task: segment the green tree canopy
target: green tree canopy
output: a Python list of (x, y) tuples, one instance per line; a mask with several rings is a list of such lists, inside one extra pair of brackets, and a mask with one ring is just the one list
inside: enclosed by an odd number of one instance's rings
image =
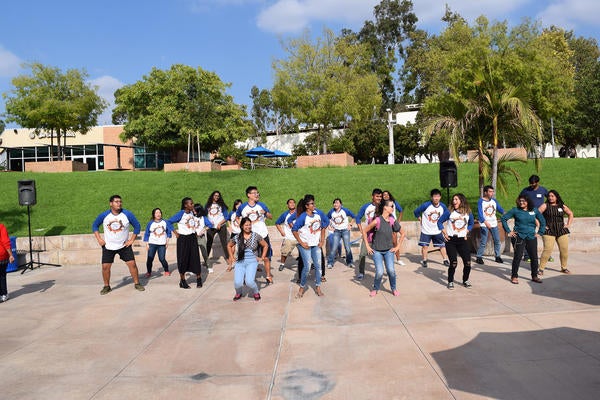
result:
[(136, 138), (138, 143), (154, 148), (183, 148), (191, 137), (195, 139), (203, 151), (216, 151), (223, 145), (246, 137), (251, 130), (248, 122), (244, 120), (246, 113), (243, 107), (234, 103), (232, 96), (225, 93), (230, 84), (223, 83), (215, 73), (177, 63), (168, 70), (153, 68), (151, 72), (136, 83), (119, 88), (115, 94), (115, 108), (113, 112), (113, 123), (125, 123), (123, 139)]
[(325, 152), (330, 128), (339, 126), (349, 121), (359, 121), (371, 118), (373, 109), (379, 109), (381, 97), (376, 74), (370, 70), (370, 53), (365, 45), (353, 43), (343, 37), (337, 38), (331, 30), (325, 29), (322, 37), (316, 39), (315, 43), (311, 42), (308, 30), (302, 37), (291, 40), (284, 46), (289, 58), (282, 60), (277, 60), (273, 66), (275, 73), (275, 83), (271, 92), (275, 106), (296, 124), (306, 124), (319, 130), (315, 138), (318, 148), (323, 146)]
[(496, 184), (497, 170), (497, 149), (499, 144), (504, 143), (511, 145), (520, 144), (530, 148), (541, 140), (540, 121), (570, 110), (573, 104), (573, 68), (570, 62), (571, 54), (563, 35), (552, 32), (540, 33), (536, 25), (527, 21), (511, 30), (505, 22), (490, 24), (486, 18), (479, 17), (474, 26), (470, 26), (461, 18), (453, 17), (444, 31), (427, 39), (424, 45), (414, 51), (408, 61), (418, 76), (425, 97), (423, 113), (429, 119), (426, 134), (447, 134), (454, 157), (458, 160), (458, 152), (464, 144), (481, 149), (493, 146), (494, 152), (492, 184)]
[(16, 76), (12, 81), (13, 88), (9, 93), (4, 93), (7, 122), (15, 122), (23, 127), (39, 130), (44, 129), (57, 136), (58, 154), (64, 159), (65, 155), (61, 150), (60, 139), (61, 135), (66, 139), (66, 131), (78, 132), (85, 134), (89, 129), (97, 124), (97, 119), (106, 106), (106, 102), (96, 93), (97, 89), (85, 81), (89, 77), (84, 70), (70, 69), (63, 73), (59, 68), (47, 66), (37, 63), (26, 64), (31, 74)]

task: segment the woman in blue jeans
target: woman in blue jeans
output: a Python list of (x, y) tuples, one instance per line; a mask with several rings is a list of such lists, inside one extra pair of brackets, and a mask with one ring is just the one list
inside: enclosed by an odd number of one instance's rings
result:
[(333, 208), (328, 212), (327, 216), (330, 222), (330, 228), (333, 229), (331, 245), (329, 251), (327, 267), (329, 268), (333, 268), (335, 257), (341, 242), (342, 240), (346, 253), (346, 266), (353, 268), (353, 258), (351, 250), (350, 235), (350, 231), (352, 220), (355, 219), (355, 215), (348, 209), (343, 206), (340, 197), (333, 200)]
[(163, 268), (165, 276), (170, 276), (169, 267), (165, 257), (168, 244), (167, 243), (168, 238), (171, 238), (173, 230), (171, 223), (162, 219), (162, 212), (160, 208), (156, 208), (152, 210), (152, 218), (148, 223), (145, 230), (143, 241), (146, 242), (147, 252), (147, 259), (146, 263), (147, 269), (146, 278), (150, 278), (152, 271), (152, 264), (157, 253), (160, 262)]
[[(393, 201), (387, 200), (380, 203), (375, 217), (362, 231), (364, 241), (368, 254), (372, 255), (375, 266), (375, 277), (372, 291), (370, 293), (371, 298), (376, 296), (380, 288), (383, 275), (384, 263), (388, 276), (392, 292), (394, 296), (400, 295), (396, 288), (396, 276), (394, 264), (394, 260), (395, 254), (398, 249), (398, 240), (397, 236), (401, 228), (398, 222), (393, 218), (394, 206)], [(369, 234), (372, 230), (373, 234)]]
[[(247, 217), (243, 217), (240, 222), (241, 232), (230, 240), (228, 245), (229, 259), (229, 266), (226, 271), (231, 271), (235, 266), (234, 277), (234, 282), (235, 294), (233, 301), (241, 300), (242, 294), (242, 290), (244, 283), (250, 288), (256, 301), (261, 299), (258, 286), (255, 279), (258, 263), (257, 256), (264, 262), (268, 249), (268, 245), (264, 239), (259, 235), (252, 231), (252, 221)], [(237, 262), (235, 255), (235, 249), (237, 245)], [(263, 254), (258, 255), (259, 246)]]

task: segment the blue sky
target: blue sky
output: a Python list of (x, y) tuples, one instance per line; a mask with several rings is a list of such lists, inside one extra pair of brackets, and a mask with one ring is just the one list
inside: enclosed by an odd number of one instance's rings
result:
[[(337, 32), (344, 27), (358, 31), (365, 20), (372, 18), (373, 8), (380, 0), (113, 0), (93, 1), (71, 0), (23, 0), (2, 2), (2, 29), (0, 36), (0, 94), (10, 90), (12, 77), (24, 73), (21, 63), (34, 61), (64, 69), (81, 67), (87, 71), (93, 84), (99, 86), (99, 93), (110, 102), (116, 88), (139, 80), (154, 67), (165, 69), (178, 62), (216, 72), (223, 81), (231, 83), (229, 92), (239, 104), (249, 104), (250, 87), (268, 88), (272, 86), (272, 61), (286, 56), (280, 44), (280, 39), (298, 35), (305, 27), (318, 34), (325, 26)], [(512, 24), (518, 23), (525, 17), (540, 21), (544, 27), (553, 24), (574, 30), (578, 36), (593, 37), (600, 41), (600, 30), (596, 26), (600, 8), (600, 1), (592, 0), (413, 0), (414, 10), (419, 19), (418, 27), (436, 33), (440, 28), (445, 3), (471, 21), (482, 13), (492, 20), (507, 20)], [(99, 119), (101, 124), (110, 124), (110, 110)], [(0, 98), (0, 114), (4, 113), (4, 100)]]

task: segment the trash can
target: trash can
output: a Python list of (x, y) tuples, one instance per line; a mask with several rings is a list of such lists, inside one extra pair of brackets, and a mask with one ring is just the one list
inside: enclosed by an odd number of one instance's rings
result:
[(10, 240), (10, 241), (12, 253), (14, 257), (14, 261), (13, 262), (8, 264), (7, 268), (7, 272), (12, 272), (17, 270), (18, 268), (18, 261), (16, 241), (17, 237), (11, 235)]

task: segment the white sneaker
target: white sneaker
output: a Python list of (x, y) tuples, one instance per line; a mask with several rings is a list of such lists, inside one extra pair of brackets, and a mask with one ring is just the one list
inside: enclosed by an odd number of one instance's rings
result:
[(4, 302), (8, 300), (9, 298), (8, 294), (0, 296), (0, 302)]
[(398, 259), (397, 261), (396, 259), (396, 263), (399, 265), (404, 266), (405, 264), (402, 260)]
[(333, 267), (333, 265), (332, 264), (328, 264), (327, 267), (328, 269), (332, 269)]
[(208, 273), (211, 274), (209, 273), (213, 273), (213, 268), (211, 267), (208, 268)]

